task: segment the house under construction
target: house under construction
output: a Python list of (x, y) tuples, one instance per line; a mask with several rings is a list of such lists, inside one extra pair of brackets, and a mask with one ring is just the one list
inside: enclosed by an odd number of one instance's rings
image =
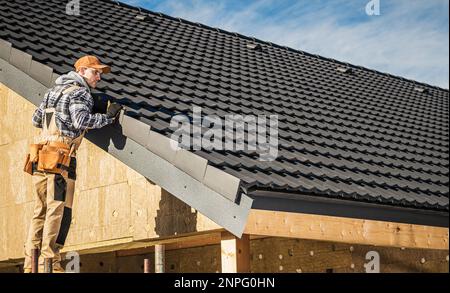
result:
[[(379, 254), (380, 272), (448, 272), (449, 176), (449, 90), (436, 87), (213, 28), (107, 0), (82, 1), (80, 16), (66, 14), (66, 1), (0, 0), (0, 272), (20, 272), (24, 256), (23, 247), (34, 205), (31, 177), (23, 172), (24, 157), (38, 132), (31, 124), (31, 115), (57, 77), (72, 70), (73, 62), (85, 54), (98, 56), (113, 68), (112, 73), (104, 76), (96, 94), (99, 100), (109, 98), (125, 106), (126, 111), (117, 125), (89, 132), (77, 154), (78, 166), (72, 225), (63, 252), (77, 251), (81, 256), (81, 272), (143, 272), (146, 259), (163, 258), (166, 272), (365, 272), (371, 251)], [(277, 158), (273, 161), (260, 160), (260, 153), (248, 150), (189, 150), (171, 148), (171, 118), (180, 113), (191, 118), (194, 105), (209, 115), (278, 115)]]

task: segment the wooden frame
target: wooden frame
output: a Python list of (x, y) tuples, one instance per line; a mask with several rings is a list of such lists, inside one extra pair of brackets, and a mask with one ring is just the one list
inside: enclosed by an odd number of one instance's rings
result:
[[(280, 237), (315, 240), (364, 245), (370, 245), (390, 247), (445, 250), (449, 250), (449, 229), (447, 228), (397, 223), (316, 215), (259, 210), (251, 210), (245, 232), (252, 239), (263, 237)], [(92, 243), (76, 247), (65, 247), (64, 251), (76, 250), (84, 254), (105, 252), (119, 250), (118, 254), (125, 256), (146, 253), (153, 250), (153, 246), (157, 244), (165, 244), (166, 250), (170, 250), (218, 244), (225, 244), (224, 240), (231, 238), (237, 241), (236, 237), (226, 234), (222, 228), (188, 235), (181, 235), (177, 237), (160, 238), (137, 241), (130, 239), (123, 239), (124, 243), (115, 242), (107, 243), (99, 243), (97, 248)]]
[(306, 214), (259, 210), (252, 210), (244, 233), (254, 235), (294, 238), (338, 242), (365, 245), (370, 245), (390, 247), (433, 249), (449, 250), (449, 229), (447, 228), (397, 223), (367, 220)]
[(250, 239), (249, 235), (245, 234), (240, 239), (231, 234), (227, 232), (222, 232), (221, 237), (221, 261), (222, 273), (250, 273)]
[[(256, 210), (251, 210), (245, 232), (252, 239), (263, 237), (281, 237), (366, 245), (390, 247), (447, 250), (449, 249), (449, 229), (447, 228), (417, 225), (348, 218), (274, 211)], [(176, 237), (159, 238), (136, 241), (126, 238), (121, 241), (103, 242), (98, 243), (96, 247), (91, 243), (76, 247), (65, 247), (64, 251), (76, 250), (84, 254), (105, 252), (118, 250), (119, 255), (134, 255), (154, 251), (152, 247), (157, 244), (165, 244), (166, 250), (170, 250), (218, 244), (231, 237), (237, 241), (236, 237), (226, 234), (223, 229), (198, 232)]]

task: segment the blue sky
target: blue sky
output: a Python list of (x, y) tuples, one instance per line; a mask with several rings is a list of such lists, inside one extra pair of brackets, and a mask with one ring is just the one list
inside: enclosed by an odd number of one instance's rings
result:
[(189, 0), (119, 0), (126, 3), (162, 13), (234, 32), (339, 60), (443, 87), (449, 89), (449, 0), (380, 0), (380, 15), (368, 16), (366, 12), (366, 5), (370, 0)]

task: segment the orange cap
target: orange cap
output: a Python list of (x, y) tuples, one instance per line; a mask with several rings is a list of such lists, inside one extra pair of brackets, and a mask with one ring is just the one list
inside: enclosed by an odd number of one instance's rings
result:
[(74, 65), (76, 70), (78, 71), (81, 67), (92, 68), (97, 69), (102, 71), (102, 73), (106, 74), (111, 72), (111, 68), (110, 66), (101, 64), (98, 58), (94, 56), (84, 56), (76, 61), (75, 65)]

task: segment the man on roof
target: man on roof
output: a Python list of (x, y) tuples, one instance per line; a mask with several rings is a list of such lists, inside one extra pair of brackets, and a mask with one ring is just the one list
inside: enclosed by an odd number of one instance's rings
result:
[(116, 103), (109, 104), (106, 114), (93, 113), (94, 101), (90, 90), (96, 88), (97, 84), (101, 79), (101, 75), (111, 72), (110, 67), (101, 63), (96, 56), (84, 56), (75, 62), (75, 70), (59, 77), (56, 81), (54, 87), (48, 90), (42, 102), (33, 114), (32, 122), (35, 127), (42, 129), (40, 134), (30, 148), (30, 153), (25, 164), (25, 171), (33, 176), (35, 208), (25, 245), (25, 255), (24, 272), (29, 273), (32, 269), (32, 250), (40, 249), (39, 270), (44, 271), (44, 260), (51, 261), (54, 272), (64, 272), (61, 263), (60, 250), (64, 245), (70, 226), (72, 215), (72, 206), (76, 176), (76, 153), (87, 130), (92, 129), (98, 129), (113, 123), (119, 115), (122, 106)]

